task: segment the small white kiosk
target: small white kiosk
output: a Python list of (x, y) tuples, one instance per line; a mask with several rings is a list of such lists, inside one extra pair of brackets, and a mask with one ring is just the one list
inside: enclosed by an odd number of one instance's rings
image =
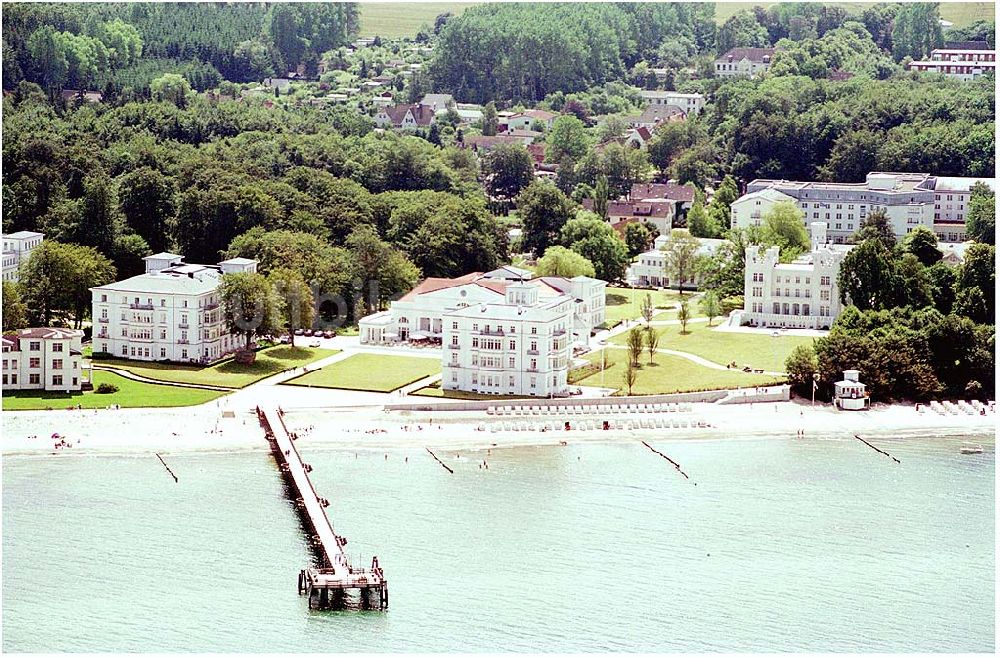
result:
[(834, 401), (838, 408), (845, 410), (863, 410), (869, 407), (869, 398), (867, 393), (865, 384), (859, 382), (859, 370), (846, 370), (844, 373), (844, 380), (835, 383), (835, 394)]

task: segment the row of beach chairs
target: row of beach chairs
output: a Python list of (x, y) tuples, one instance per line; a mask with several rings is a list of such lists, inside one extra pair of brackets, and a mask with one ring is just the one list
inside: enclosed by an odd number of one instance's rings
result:
[(567, 421), (527, 421), (523, 420), (507, 421), (501, 421), (490, 424), (490, 432), (535, 431), (564, 431), (568, 423), (570, 430), (603, 430), (605, 421), (609, 430), (628, 430), (686, 428), (702, 428), (710, 426), (703, 420), (682, 417), (645, 417), (633, 420), (611, 419), (607, 420), (575, 419)]
[(498, 406), (488, 407), (486, 411), (488, 415), (504, 416), (555, 416), (559, 417), (570, 416), (607, 416), (613, 414), (629, 414), (683, 412), (690, 412), (693, 408), (691, 403), (650, 403), (643, 404), (564, 405)]
[(995, 402), (991, 401), (985, 404), (978, 400), (964, 401), (960, 400), (956, 402), (946, 401), (931, 401), (928, 406), (933, 411), (940, 415), (957, 415), (961, 414), (972, 415), (982, 415), (985, 413), (993, 413), (995, 409)]

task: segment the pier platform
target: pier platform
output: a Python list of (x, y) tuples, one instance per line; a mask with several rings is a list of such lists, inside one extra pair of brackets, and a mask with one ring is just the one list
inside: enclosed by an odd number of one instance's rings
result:
[(316, 556), (317, 564), (300, 571), (298, 578), (298, 594), (307, 596), (310, 609), (336, 609), (356, 606), (365, 609), (385, 609), (389, 606), (387, 582), (376, 557), (372, 558), (371, 566), (367, 568), (353, 566), (343, 548), (346, 540), (335, 533), (325, 509), (329, 503), (318, 495), (308, 475), (312, 468), (303, 462), (294, 442), (294, 437), (285, 426), (282, 411), (274, 406), (258, 405), (257, 410), (258, 417), (288, 488), (289, 495), (295, 504), (302, 524), (308, 534)]

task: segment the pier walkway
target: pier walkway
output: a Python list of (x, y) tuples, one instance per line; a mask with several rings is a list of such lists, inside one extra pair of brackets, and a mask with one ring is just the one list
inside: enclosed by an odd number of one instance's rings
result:
[(387, 582), (375, 556), (370, 569), (353, 567), (343, 549), (346, 540), (336, 534), (324, 508), (329, 504), (327, 500), (318, 496), (308, 474), (312, 467), (303, 462), (294, 442), (294, 435), (285, 427), (282, 410), (274, 406), (257, 405), (257, 414), (289, 490), (289, 494), (295, 503), (303, 525), (310, 537), (320, 566), (301, 570), (298, 581), (299, 593), (308, 596), (310, 608), (326, 609), (348, 607), (352, 593), (356, 593), (358, 607), (384, 609), (388, 606)]

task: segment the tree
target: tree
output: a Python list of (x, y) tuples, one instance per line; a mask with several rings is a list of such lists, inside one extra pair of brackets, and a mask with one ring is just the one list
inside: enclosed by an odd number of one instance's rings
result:
[(819, 368), (816, 354), (812, 345), (797, 345), (785, 360), (785, 368), (790, 383), (799, 395), (811, 395), (815, 375), (819, 374)]
[(18, 289), (17, 284), (12, 281), (2, 281), (2, 328), (4, 332), (15, 331), (19, 329), (27, 327), (27, 308), (21, 299)]
[(972, 186), (968, 211), (966, 217), (966, 226), (969, 239), (978, 242), (989, 244), (995, 244), (995, 211), (996, 207), (995, 192), (982, 182), (978, 182)]
[(315, 309), (313, 295), (309, 286), (297, 270), (286, 268), (271, 271), (268, 280), (273, 287), (279, 303), (279, 310), (285, 328), (288, 332), (291, 347), (295, 348), (295, 331), (301, 327), (311, 328), (313, 322)]
[(770, 45), (768, 32), (756, 19), (753, 12), (745, 9), (738, 12), (725, 21), (718, 31), (716, 39), (718, 52), (720, 56), (736, 47), (766, 47)]
[(127, 278), (145, 273), (145, 263), (143, 259), (151, 254), (150, 246), (141, 236), (135, 233), (123, 233), (116, 236), (109, 254), (120, 278)]
[(373, 227), (369, 225), (362, 225), (355, 228), (346, 241), (346, 245), (354, 260), (354, 277), (363, 287), (364, 310), (368, 313), (375, 312), (391, 299), (397, 298), (414, 287), (420, 275), (419, 269), (400, 252), (381, 240)]
[(699, 303), (702, 312), (708, 317), (709, 321), (708, 326), (712, 326), (713, 318), (722, 315), (722, 310), (721, 303), (718, 294), (714, 291), (708, 291), (703, 296)]
[(858, 232), (852, 237), (852, 241), (857, 244), (870, 239), (875, 239), (882, 243), (887, 250), (891, 250), (895, 247), (896, 241), (894, 233), (885, 210), (880, 209), (870, 212), (862, 224)]
[[(244, 352), (252, 354), (253, 340), (256, 336), (273, 335), (282, 329), (281, 302), (269, 280), (261, 274), (253, 272), (237, 272), (223, 275), (218, 288), (224, 323), (230, 333), (243, 335), (245, 339)], [(252, 361), (252, 357), (244, 357)]]
[(654, 358), (659, 342), (660, 334), (654, 327), (647, 325), (644, 332), (645, 336), (645, 343), (647, 351), (649, 355), (649, 362), (652, 366), (654, 362)]
[(722, 231), (730, 226), (731, 206), (739, 197), (738, 187), (732, 176), (727, 174), (716, 191), (707, 209), (707, 213), (710, 221), (709, 225), (714, 232), (713, 234), (705, 237), (717, 237)]
[(546, 162), (559, 162), (566, 154), (575, 159), (582, 158), (587, 152), (590, 146), (585, 127), (582, 121), (576, 117), (564, 114), (555, 119), (551, 129), (546, 137)]
[(51, 93), (62, 88), (68, 78), (69, 66), (63, 41), (53, 27), (49, 25), (43, 25), (32, 33), (26, 44), (34, 77), (45, 90)]
[(703, 203), (703, 195), (700, 191), (696, 191), (695, 198), (690, 209), (687, 214), (687, 228), (693, 237), (701, 237), (712, 238), (719, 234), (721, 230), (709, 217), (704, 208)]
[(654, 314), (655, 310), (651, 295), (648, 292), (644, 297), (641, 303), (641, 313), (647, 324), (650, 323)]
[(862, 311), (872, 309), (878, 310), (895, 307), (900, 296), (899, 283), (891, 253), (882, 242), (876, 239), (868, 239), (848, 252), (841, 263), (838, 275), (841, 302), (852, 304)]
[(626, 337), (626, 343), (629, 355), (629, 363), (638, 366), (640, 357), (643, 351), (645, 342), (643, 328), (639, 326), (633, 326), (629, 331)]
[(151, 167), (142, 167), (122, 175), (117, 182), (119, 207), (128, 225), (145, 239), (151, 249), (156, 252), (165, 251), (168, 246), (168, 229), (169, 223), (175, 212), (174, 196), (175, 190), (171, 179)]
[(633, 258), (646, 251), (649, 247), (653, 239), (649, 227), (646, 223), (630, 223), (625, 226), (624, 236), (624, 240), (630, 257)]
[(892, 50), (894, 58), (899, 61), (906, 57), (921, 59), (929, 55), (934, 48), (939, 48), (944, 40), (937, 3), (904, 3), (896, 13), (892, 31)]
[(683, 285), (685, 281), (693, 278), (699, 263), (698, 251), (701, 243), (687, 231), (683, 229), (673, 229), (662, 248), (665, 255), (664, 273), (667, 278), (674, 281), (679, 293), (683, 296)]
[(935, 308), (944, 315), (951, 313), (955, 299), (955, 288), (956, 276), (954, 270), (943, 261), (939, 261), (935, 264), (926, 268), (926, 274), (929, 281), (931, 294)]
[(593, 264), (597, 278), (610, 282), (623, 278), (629, 262), (627, 247), (612, 227), (592, 213), (581, 212), (576, 218), (566, 222), (560, 232), (560, 243), (583, 256)]
[(534, 170), (532, 158), (525, 147), (519, 144), (500, 144), (489, 151), (483, 159), (482, 167), (488, 193), (490, 197), (502, 201), (505, 212), (509, 209), (510, 202), (534, 180)]
[(679, 305), (678, 312), (678, 320), (681, 326), (680, 334), (687, 334), (687, 324), (690, 318), (690, 312), (689, 305), (687, 300), (682, 300)]
[(964, 288), (959, 291), (956, 297), (954, 305), (954, 311), (956, 315), (968, 318), (977, 324), (984, 324), (989, 323), (993, 320), (992, 316), (988, 313), (986, 301), (982, 291), (979, 287), (973, 286), (974, 287)]
[(638, 375), (638, 370), (636, 364), (630, 360), (626, 365), (623, 375), (623, 382), (627, 389), (629, 397), (632, 395), (633, 386), (635, 385)]
[(494, 102), (490, 101), (483, 108), (481, 123), (482, 129), (482, 135), (487, 136), (495, 136), (498, 129), (498, 119), (496, 107)]
[(100, 252), (108, 255), (112, 254), (116, 238), (121, 230), (121, 217), (119, 213), (118, 203), (109, 179), (102, 172), (87, 177), (84, 182), (84, 190), (83, 217), (75, 232), (75, 241), (81, 244), (93, 246)]
[(523, 227), (522, 248), (536, 254), (543, 254), (548, 247), (558, 242), (559, 233), (563, 227), (576, 213), (576, 205), (550, 182), (535, 180), (517, 196), (516, 203)]
[(170, 102), (182, 109), (186, 107), (188, 97), (192, 92), (190, 84), (185, 78), (180, 75), (172, 73), (167, 73), (155, 79), (150, 84), (150, 90), (154, 99), (158, 101), (163, 101)]
[(607, 176), (602, 174), (597, 177), (595, 189), (594, 203), (593, 208), (595, 213), (603, 220), (607, 220), (608, 216), (608, 199), (609, 193)]
[(60, 243), (53, 240), (46, 240), (34, 250), (19, 274), (18, 289), (27, 308), (29, 324), (33, 326), (49, 326), (56, 316), (73, 316), (75, 327), (79, 328), (91, 307), (92, 299), (90, 288), (108, 284), (115, 279), (116, 271), (111, 261), (98, 252), (93, 247)]
[(956, 292), (960, 295), (961, 291), (972, 288), (979, 288), (986, 305), (986, 315), (992, 319), (995, 311), (995, 297), (996, 293), (995, 276), (995, 265), (996, 251), (994, 246), (975, 242), (966, 249), (964, 261), (958, 271), (956, 282)]
[(769, 243), (780, 247), (782, 262), (788, 262), (803, 252), (808, 251), (810, 246), (809, 237), (803, 225), (803, 212), (791, 201), (777, 202), (763, 217), (762, 234)]
[(593, 264), (583, 256), (565, 247), (556, 245), (549, 247), (538, 261), (535, 269), (538, 276), (555, 276), (569, 278), (580, 276), (595, 277), (595, 272)]
[(914, 230), (907, 234), (904, 239), (902, 245), (903, 250), (916, 256), (923, 265), (930, 266), (941, 260), (943, 255), (937, 248), (938, 241), (936, 236), (931, 230), (924, 226), (917, 226)]

